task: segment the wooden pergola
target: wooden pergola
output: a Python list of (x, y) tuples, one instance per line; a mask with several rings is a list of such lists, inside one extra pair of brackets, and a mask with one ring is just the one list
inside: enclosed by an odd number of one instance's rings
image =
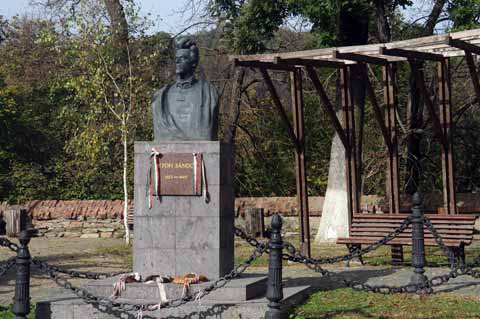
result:
[[(303, 252), (310, 256), (310, 235), (305, 153), (302, 68), (306, 71), (334, 128), (345, 148), (347, 194), (350, 226), (352, 215), (360, 212), (360, 196), (358, 186), (355, 127), (355, 105), (351, 88), (351, 69), (354, 64), (369, 64), (381, 66), (383, 73), (383, 111), (377, 100), (373, 87), (366, 71), (361, 71), (366, 89), (366, 97), (370, 100), (388, 152), (386, 183), (389, 213), (400, 213), (399, 170), (397, 130), (397, 63), (407, 61), (415, 78), (418, 90), (426, 106), (441, 147), (444, 208), (447, 214), (456, 214), (456, 204), (452, 122), (450, 57), (465, 56), (477, 99), (480, 102), (480, 83), (473, 55), (480, 55), (480, 29), (472, 30), (388, 43), (320, 49), (282, 53), (251, 55), (236, 55), (229, 57), (236, 67), (251, 67), (259, 70), (271, 95), (274, 105), (280, 116), (295, 147), (297, 196), (298, 200), (300, 223), (300, 238)], [(317, 69), (326, 68), (338, 68), (340, 73), (341, 105), (343, 112), (342, 122), (338, 120), (334, 107), (317, 75)], [(269, 69), (290, 72), (293, 124), (289, 119), (269, 74)], [(438, 112), (426, 88), (424, 73), (420, 64), (425, 61), (435, 61), (438, 66)]]

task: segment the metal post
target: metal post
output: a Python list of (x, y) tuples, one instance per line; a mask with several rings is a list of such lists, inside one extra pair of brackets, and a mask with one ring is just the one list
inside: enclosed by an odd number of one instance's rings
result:
[(269, 267), (266, 298), (269, 300), (268, 309), (265, 315), (265, 319), (278, 319), (282, 318), (282, 314), (280, 301), (283, 299), (282, 274), (282, 258), (283, 242), (281, 236), (282, 219), (277, 213), (272, 217), (271, 226), (272, 228), (269, 246), (270, 246), (269, 263)]
[(411, 278), (411, 283), (417, 285), (425, 284), (428, 278), (424, 275), (425, 257), (424, 234), (423, 215), (422, 200), (421, 196), (418, 192), (413, 195), (412, 228), (412, 266), (414, 267), (413, 274)]
[(16, 264), (16, 280), (14, 301), (13, 308), (13, 312), (16, 316), (15, 319), (25, 319), (30, 311), (30, 261), (31, 263), (30, 253), (28, 248), (28, 244), (31, 238), (28, 230), (24, 230), (20, 232), (19, 243), (20, 241), (19, 249), (17, 253)]

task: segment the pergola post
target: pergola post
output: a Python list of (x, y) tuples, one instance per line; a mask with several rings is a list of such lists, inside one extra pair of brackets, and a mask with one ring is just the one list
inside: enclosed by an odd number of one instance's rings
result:
[[(384, 92), (385, 125), (388, 131), (388, 136), (391, 147), (387, 148), (388, 152), (386, 182), (387, 198), (389, 206), (389, 214), (396, 214), (400, 213), (399, 171), (398, 154), (397, 120), (397, 109), (398, 107), (396, 73), (397, 75), (397, 67), (396, 63), (389, 63), (383, 66), (382, 67)], [(392, 264), (397, 265), (403, 264), (403, 245), (392, 245), (391, 248)]]
[(388, 147), (387, 174), (386, 188), (389, 207), (389, 213), (400, 213), (399, 171), (398, 155), (397, 120), (397, 115), (398, 102), (396, 93), (397, 89), (396, 77), (397, 65), (394, 63), (389, 63), (382, 67), (383, 74), (384, 96), (385, 122), (391, 147)]
[(343, 113), (343, 119), (342, 123), (348, 144), (345, 145), (346, 169), (346, 182), (349, 219), (348, 217), (349, 227), (351, 226), (351, 221), (354, 213), (359, 213), (359, 203), (357, 181), (357, 174), (355, 131), (354, 104), (350, 86), (350, 67), (346, 66), (340, 67), (340, 78), (341, 102)]
[(445, 144), (442, 144), (442, 172), (443, 184), (444, 206), (447, 214), (456, 214), (456, 201), (455, 184), (454, 163), (453, 140), (452, 116), (451, 105), (451, 87), (450, 64), (449, 58), (444, 58), (442, 61), (438, 62), (438, 87), (440, 124), (445, 138)]
[(303, 254), (310, 257), (310, 233), (309, 220), (308, 195), (306, 171), (305, 152), (304, 116), (302, 73), (301, 68), (295, 68), (295, 71), (290, 72), (291, 82), (292, 113), (293, 115), (293, 128), (297, 141), (297, 147), (295, 147), (295, 157), (296, 179), (297, 196), (299, 216), (301, 248)]

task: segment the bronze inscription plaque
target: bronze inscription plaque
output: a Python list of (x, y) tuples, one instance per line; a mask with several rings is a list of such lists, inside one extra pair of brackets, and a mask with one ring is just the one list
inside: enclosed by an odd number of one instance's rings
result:
[[(199, 153), (165, 153), (157, 156), (157, 163), (156, 163), (158, 174), (158, 195), (181, 195), (200, 196), (202, 193), (202, 155)], [(155, 162), (151, 164), (155, 165)]]

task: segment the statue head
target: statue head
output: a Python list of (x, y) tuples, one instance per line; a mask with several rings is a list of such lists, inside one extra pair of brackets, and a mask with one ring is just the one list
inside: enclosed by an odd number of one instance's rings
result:
[(193, 40), (188, 38), (180, 38), (176, 43), (176, 54), (175, 58), (176, 64), (176, 74), (181, 78), (187, 78), (193, 75), (198, 64), (199, 58), (199, 52), (198, 48)]

